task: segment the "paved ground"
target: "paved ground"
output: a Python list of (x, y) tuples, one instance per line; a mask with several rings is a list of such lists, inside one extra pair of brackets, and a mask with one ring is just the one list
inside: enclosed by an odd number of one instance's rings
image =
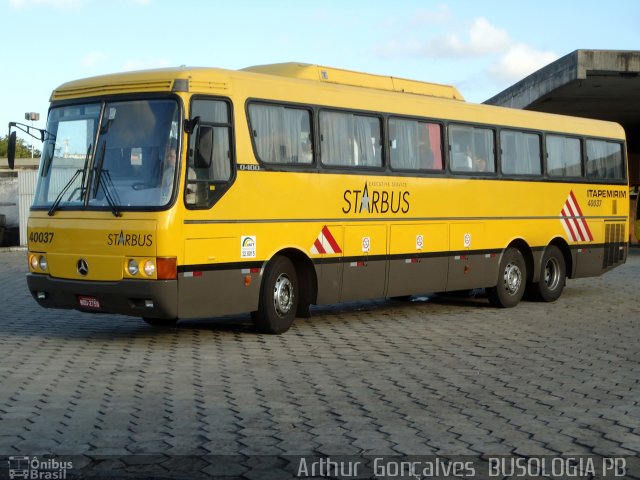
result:
[[(523, 303), (513, 310), (491, 309), (484, 299), (435, 298), (407, 303), (384, 301), (315, 308), (311, 319), (297, 321), (293, 329), (282, 337), (254, 334), (247, 316), (211, 321), (192, 321), (170, 330), (157, 330), (134, 318), (41, 309), (27, 293), (25, 252), (0, 252), (0, 462), (10, 456), (73, 455), (74, 468), (112, 479), (128, 475), (189, 478), (227, 474), (231, 478), (284, 478), (270, 473), (290, 456), (357, 455), (477, 455), (481, 454), (625, 456), (635, 462), (640, 454), (640, 341), (638, 291), (640, 280), (640, 255), (633, 251), (626, 265), (600, 278), (571, 281), (557, 304)], [(7, 478), (6, 465), (0, 466), (0, 478)]]

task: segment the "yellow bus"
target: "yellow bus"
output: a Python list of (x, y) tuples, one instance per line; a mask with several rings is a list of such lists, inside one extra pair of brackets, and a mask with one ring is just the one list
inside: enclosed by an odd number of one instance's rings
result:
[(40, 132), (44, 142), (37, 187), (28, 222), (28, 288), (40, 306), (140, 316), (152, 325), (167, 325), (185, 319), (251, 312), (258, 330), (271, 333), (286, 332), (296, 316), (309, 316), (309, 306), (364, 299), (485, 288), (490, 302), (499, 307), (514, 307), (526, 293), (543, 301), (555, 301), (562, 293), (566, 279), (599, 275), (625, 262), (627, 253), (629, 194), (624, 131), (614, 123), (466, 103), (454, 87), (306, 64), (288, 63), (253, 67), (238, 71), (207, 68), (179, 68), (116, 74), (68, 82), (53, 91), (46, 129)]

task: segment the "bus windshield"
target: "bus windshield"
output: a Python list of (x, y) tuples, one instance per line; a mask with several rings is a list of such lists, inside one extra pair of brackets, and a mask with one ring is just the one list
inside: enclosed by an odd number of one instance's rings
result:
[(120, 210), (167, 206), (172, 197), (176, 178), (177, 141), (179, 128), (179, 107), (177, 101), (170, 99), (130, 100), (54, 107), (50, 110), (37, 187), (33, 204), (33, 208), (48, 208), (51, 215), (57, 209), (83, 209), (88, 208)]

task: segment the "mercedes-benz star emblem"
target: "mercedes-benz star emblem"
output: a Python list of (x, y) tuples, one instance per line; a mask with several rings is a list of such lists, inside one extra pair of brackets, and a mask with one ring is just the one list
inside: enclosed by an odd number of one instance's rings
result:
[(77, 265), (77, 270), (80, 275), (85, 276), (88, 274), (88, 265), (86, 261), (86, 260), (82, 258), (78, 260)]

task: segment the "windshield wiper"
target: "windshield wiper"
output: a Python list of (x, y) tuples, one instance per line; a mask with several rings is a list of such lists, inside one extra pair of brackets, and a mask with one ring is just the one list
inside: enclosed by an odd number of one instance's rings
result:
[(48, 216), (53, 216), (66, 192), (81, 172), (83, 173), (81, 184), (81, 186), (76, 188), (69, 197), (68, 201), (73, 197), (78, 190), (80, 190), (80, 199), (82, 198), (86, 178), (87, 168), (88, 163), (92, 145), (89, 145), (85, 158), (83, 169), (77, 170), (73, 177), (69, 181), (58, 195), (54, 201), (51, 207), (48, 212)]
[(88, 182), (87, 176), (88, 170), (88, 165), (91, 151), (92, 147), (92, 143), (88, 147), (83, 168), (83, 174), (81, 184), (81, 192), (80, 199), (84, 198), (84, 193), (88, 191), (88, 186), (86, 182)]
[(98, 189), (100, 185), (102, 170), (106, 148), (106, 140), (104, 140), (100, 148), (100, 152), (98, 155), (96, 163), (93, 169), (94, 177), (93, 193), (92, 195), (94, 199), (97, 194)]
[[(104, 140), (100, 148), (100, 152), (96, 162), (96, 166), (94, 168), (94, 173), (93, 198), (96, 198), (99, 187), (102, 187), (104, 194), (114, 216), (119, 217), (122, 215), (119, 208), (111, 194), (111, 188), (115, 192), (117, 197), (117, 192), (114, 186), (108, 171), (106, 170), (103, 171), (103, 166), (106, 148), (106, 140)], [(106, 177), (108, 182), (106, 187), (102, 179)], [(102, 175), (104, 171), (105, 176)]]
[(54, 201), (48, 212), (48, 216), (53, 216), (61, 201), (64, 195), (70, 187), (74, 182), (75, 180), (83, 171), (82, 169), (78, 169), (71, 179), (67, 183), (63, 189), (58, 195)]
[[(105, 197), (110, 207), (112, 212), (115, 217), (120, 217), (121, 213), (119, 208), (120, 200), (108, 170), (104, 170), (104, 176), (99, 177), (99, 184), (101, 185), (105, 195)], [(108, 180), (102, 183), (102, 178), (106, 178)], [(112, 190), (115, 196), (115, 201), (111, 194)], [(104, 186), (105, 184), (109, 187)]]
[(87, 168), (88, 163), (91, 150), (91, 145), (89, 145), (86, 155), (83, 169), (83, 173), (80, 186), (75, 188), (69, 196), (67, 201), (70, 201), (79, 190), (80, 193), (78, 197), (78, 200), (83, 200), (86, 190), (87, 192), (87, 188), (85, 184), (88, 169)]

